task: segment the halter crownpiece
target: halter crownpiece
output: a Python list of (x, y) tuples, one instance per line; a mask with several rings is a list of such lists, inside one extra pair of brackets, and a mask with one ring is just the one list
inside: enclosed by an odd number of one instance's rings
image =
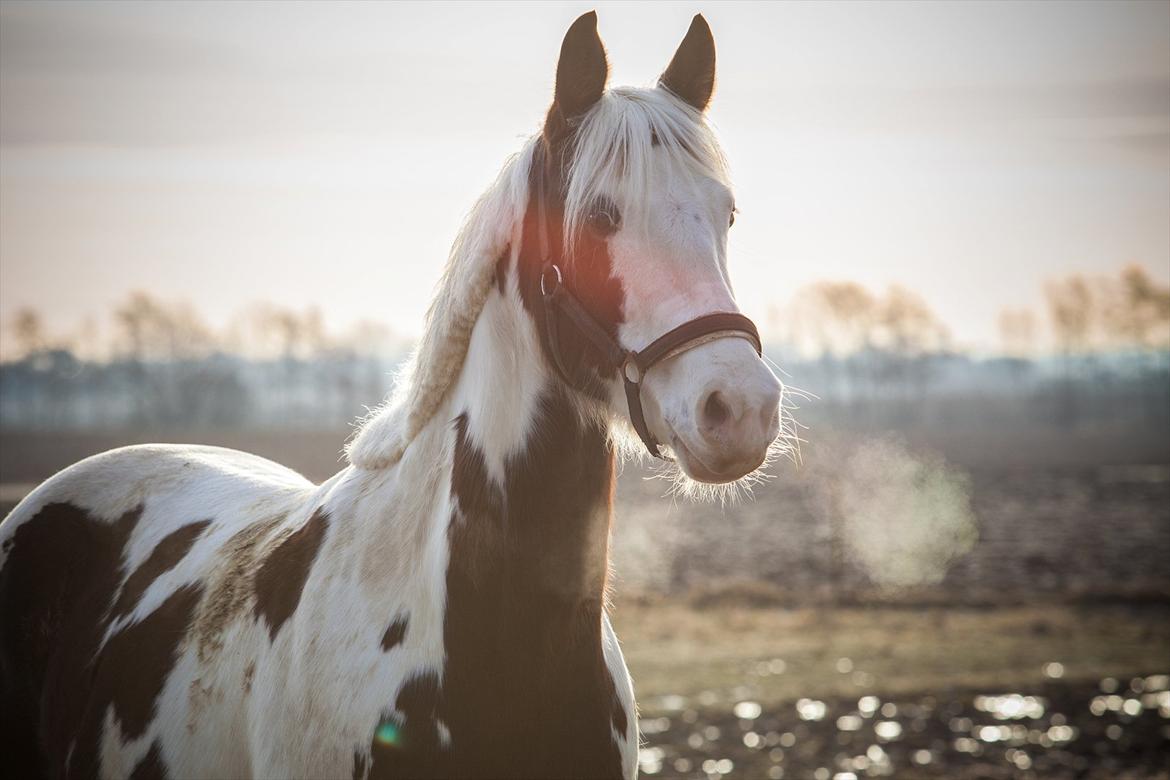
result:
[(664, 459), (660, 446), (646, 424), (640, 396), (642, 381), (651, 367), (665, 360), (712, 341), (724, 338), (743, 338), (750, 342), (758, 354), (762, 354), (762, 347), (756, 326), (749, 318), (739, 313), (719, 312), (700, 316), (684, 323), (662, 335), (640, 351), (626, 350), (587, 312), (576, 296), (564, 286), (562, 270), (550, 261), (545, 263), (540, 280), (541, 291), (544, 303), (547, 338), (555, 367), (562, 379), (572, 386), (576, 384), (561, 355), (558, 315), (562, 315), (570, 323), (602, 353), (605, 367), (618, 370), (623, 380), (631, 423), (652, 456)]

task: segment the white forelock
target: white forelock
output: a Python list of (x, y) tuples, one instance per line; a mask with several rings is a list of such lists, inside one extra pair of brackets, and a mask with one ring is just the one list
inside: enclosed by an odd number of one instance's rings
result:
[(703, 114), (661, 87), (652, 89), (623, 87), (609, 90), (581, 120), (572, 149), (566, 197), (566, 241), (576, 234), (599, 196), (617, 196), (626, 203), (645, 203), (651, 196), (652, 166), (683, 176), (711, 178), (729, 186), (726, 160), (714, 132)]

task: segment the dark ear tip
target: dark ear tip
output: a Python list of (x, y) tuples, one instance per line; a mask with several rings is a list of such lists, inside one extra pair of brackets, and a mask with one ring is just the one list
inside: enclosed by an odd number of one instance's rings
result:
[(604, 49), (597, 28), (597, 11), (589, 11), (576, 19), (566, 32), (562, 46), (561, 54), (563, 59), (569, 47), (583, 47), (587, 50), (596, 49), (601, 50), (604, 59)]
[(695, 34), (700, 34), (713, 41), (713, 37), (711, 29), (703, 14), (699, 13), (694, 16), (688, 32), (688, 36)]
[(578, 17), (570, 26), (566, 32), (564, 44), (572, 41), (580, 43), (592, 40), (600, 40), (597, 28), (597, 11), (590, 11)]
[(592, 10), (578, 17), (572, 24), (570, 29), (574, 30), (588, 28), (596, 29), (597, 23), (597, 14), (596, 10)]

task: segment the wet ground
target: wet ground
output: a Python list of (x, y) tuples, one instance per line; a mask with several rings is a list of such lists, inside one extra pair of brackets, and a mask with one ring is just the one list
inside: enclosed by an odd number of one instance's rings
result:
[(642, 733), (641, 770), (645, 776), (671, 778), (811, 778), (815, 780), (854, 780), (862, 777), (937, 778), (1170, 778), (1170, 677), (1164, 674), (1076, 683), (1056, 678), (1030, 691), (958, 691), (920, 696), (807, 699), (768, 709), (747, 698), (728, 709), (705, 704), (702, 694), (693, 700), (668, 695), (643, 703)]

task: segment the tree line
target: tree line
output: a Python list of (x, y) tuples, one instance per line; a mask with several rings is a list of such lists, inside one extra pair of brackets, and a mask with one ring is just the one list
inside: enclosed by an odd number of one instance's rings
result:
[[(944, 322), (915, 292), (898, 286), (876, 293), (854, 282), (821, 281), (796, 293), (790, 306), (770, 312), (769, 353), (795, 384), (818, 399), (808, 406), (834, 416), (895, 425), (924, 419), (986, 414), (1013, 414), (1061, 425), (1109, 414), (1170, 416), (1170, 287), (1158, 283), (1140, 266), (1129, 266), (1110, 276), (1071, 275), (1046, 284), (1043, 310), (1005, 309), (999, 317), (1000, 353), (991, 358), (968, 355), (956, 347)], [(136, 426), (223, 426), (326, 427), (344, 424), (386, 395), (394, 368), (411, 346), (375, 322), (361, 322), (346, 331), (329, 330), (320, 312), (257, 303), (219, 330), (209, 326), (191, 305), (136, 292), (117, 305), (104, 325), (91, 323), (72, 336), (51, 332), (35, 309), (20, 310), (3, 323), (5, 351), (0, 367), (0, 428), (102, 428)]]
[(318, 428), (342, 425), (386, 395), (393, 369), (410, 347), (378, 323), (362, 322), (345, 332), (330, 332), (317, 309), (298, 310), (266, 304), (252, 306), (219, 332), (208, 325), (189, 304), (166, 301), (137, 291), (114, 309), (105, 338), (96, 341), (86, 330), (71, 337), (50, 333), (35, 310), (24, 309), (12, 317), (10, 343), (14, 356), (0, 364), (0, 426), (9, 428), (234, 427)]

